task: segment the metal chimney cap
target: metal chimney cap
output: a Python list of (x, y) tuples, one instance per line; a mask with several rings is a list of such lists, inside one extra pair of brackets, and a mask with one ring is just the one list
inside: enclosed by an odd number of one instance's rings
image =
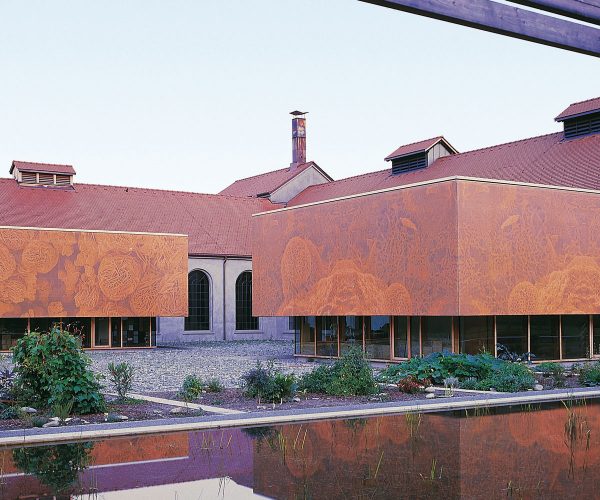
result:
[(290, 114), (296, 117), (300, 116), (304, 116), (304, 115), (308, 114), (308, 112), (304, 112), (296, 110), (291, 112), (290, 113)]

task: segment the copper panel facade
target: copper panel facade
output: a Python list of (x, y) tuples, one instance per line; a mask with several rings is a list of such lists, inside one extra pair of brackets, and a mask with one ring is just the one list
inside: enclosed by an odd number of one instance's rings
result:
[(559, 314), (600, 313), (600, 194), (526, 186), (467, 181), (458, 181), (460, 292), (460, 315)]
[(39, 317), (182, 316), (187, 315), (187, 267), (188, 245), (186, 236), (6, 228), (0, 230), (0, 317)]
[(584, 314), (600, 314), (600, 194), (478, 180), (452, 179), (445, 181), (280, 211), (255, 217), (253, 258), (254, 286), (254, 315), (411, 315), (434, 316)]
[(410, 188), (304, 207), (253, 217), (253, 314), (259, 316), (312, 315), (452, 315), (458, 307), (457, 292), (457, 254), (456, 185), (448, 182)]

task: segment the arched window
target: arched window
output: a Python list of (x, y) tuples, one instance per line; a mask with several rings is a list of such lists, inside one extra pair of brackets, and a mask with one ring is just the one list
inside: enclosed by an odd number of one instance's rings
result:
[(205, 272), (198, 270), (192, 270), (188, 276), (188, 306), (189, 308), (188, 315), (185, 319), (185, 330), (210, 330), (210, 285), (208, 276)]
[(249, 271), (245, 271), (239, 275), (236, 281), (236, 330), (258, 330), (258, 318), (252, 316), (252, 273)]

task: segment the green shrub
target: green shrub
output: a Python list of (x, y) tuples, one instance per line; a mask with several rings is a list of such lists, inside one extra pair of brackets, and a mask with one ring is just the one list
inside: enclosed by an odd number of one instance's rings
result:
[(46, 408), (51, 407), (56, 402), (73, 401), (73, 411), (81, 414), (101, 412), (105, 406), (104, 398), (100, 392), (99, 377), (94, 374), (89, 367), (91, 362), (88, 356), (82, 351), (79, 339), (55, 325), (48, 333), (32, 332), (23, 336), (13, 349), (13, 359), (16, 375), (14, 389), (19, 402), (27, 405)]
[(412, 358), (405, 362), (389, 366), (379, 374), (378, 380), (382, 382), (395, 383), (411, 375), (419, 381), (430, 380), (435, 384), (442, 385), (445, 378), (454, 377), (462, 381), (469, 378), (480, 380), (486, 378), (503, 363), (489, 354), (480, 354), (476, 355), (444, 353), (435, 353), (423, 358)]
[(564, 387), (566, 378), (565, 375), (565, 368), (561, 364), (553, 362), (544, 362), (536, 366), (536, 370), (543, 373), (544, 375), (553, 379), (555, 386), (560, 387)]
[(331, 383), (333, 375), (333, 372), (330, 365), (321, 365), (302, 376), (299, 382), (299, 389), (311, 393), (328, 393), (327, 389)]
[(21, 411), (19, 406), (10, 406), (0, 405), (0, 420), (19, 419), (23, 417), (24, 413)]
[(125, 401), (127, 395), (132, 389), (134, 373), (135, 371), (134, 367), (126, 362), (123, 362), (115, 365), (112, 361), (108, 366), (109, 376), (109, 381), (117, 393), (120, 401)]
[(311, 372), (304, 375), (300, 380), (299, 387), (303, 390), (310, 392), (347, 396), (354, 395), (364, 395), (373, 394), (377, 389), (377, 385), (374, 379), (372, 370), (361, 349), (357, 348), (351, 348), (343, 356), (331, 365), (321, 365)]
[(221, 392), (225, 389), (224, 388), (222, 384), (219, 380), (215, 378), (212, 378), (207, 381), (206, 386), (206, 391), (216, 393)]
[(178, 393), (178, 396), (186, 401), (189, 401), (197, 399), (204, 389), (204, 385), (201, 379), (194, 375), (186, 376)]
[(464, 380), (459, 382), (459, 388), (463, 389), (472, 390), (477, 390), (479, 381), (474, 377), (469, 377)]
[(279, 402), (286, 398), (292, 396), (296, 388), (296, 379), (293, 374), (285, 375), (280, 370), (275, 369), (273, 361), (268, 361), (266, 368), (257, 360), (256, 367), (250, 370), (242, 376), (243, 383), (245, 388), (245, 395), (251, 398), (255, 398), (267, 402)]
[(492, 388), (499, 392), (516, 392), (530, 389), (536, 382), (535, 378), (529, 368), (525, 364), (505, 362), (500, 368), (494, 371), (487, 377), (477, 383), (476, 388), (480, 390), (489, 390)]
[(579, 370), (579, 380), (582, 385), (591, 386), (596, 386), (600, 385), (600, 362), (596, 362), (592, 363), (583, 364)]

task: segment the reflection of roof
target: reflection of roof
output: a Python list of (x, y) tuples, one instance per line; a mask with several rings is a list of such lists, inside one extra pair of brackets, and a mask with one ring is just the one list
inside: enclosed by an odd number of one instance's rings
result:
[(296, 205), (418, 182), (451, 176), (466, 176), (592, 189), (600, 189), (600, 134), (591, 135), (563, 142), (563, 133), (554, 133), (440, 158), (425, 168), (392, 175), (390, 168), (328, 183), (309, 187), (290, 201), (287, 206)]
[(312, 166), (319, 167), (313, 162), (307, 162), (292, 169), (288, 167), (283, 169), (277, 170), (238, 180), (222, 190), (219, 194), (235, 196), (243, 196), (252, 197), (271, 194), (288, 181), (303, 171)]
[(568, 118), (584, 115), (597, 111), (600, 111), (600, 97), (591, 99), (571, 104), (562, 112), (554, 119), (557, 121), (562, 121)]
[(269, 210), (278, 207), (268, 200), (257, 198), (243, 198), (219, 195), (199, 194), (185, 192), (84, 184), (77, 184), (71, 190), (59, 190), (22, 186), (13, 179), (0, 179), (0, 197), (3, 207), (0, 213), (0, 226), (40, 227), (45, 228), (105, 230), (189, 234), (189, 253), (199, 255), (223, 255), (250, 256), (250, 220), (253, 213)]
[(12, 174), (14, 167), (21, 171), (28, 172), (40, 172), (57, 174), (74, 175), (76, 173), (74, 169), (71, 165), (53, 164), (40, 163), (20, 161), (15, 160), (12, 163), (9, 174), (10, 172)]
[(455, 152), (454, 148), (441, 136), (433, 138), (409, 144), (401, 146), (385, 158), (385, 161), (391, 160), (400, 157), (420, 152), (423, 152), (428, 150), (432, 147), (439, 142), (443, 142), (443, 143), (450, 151)]

